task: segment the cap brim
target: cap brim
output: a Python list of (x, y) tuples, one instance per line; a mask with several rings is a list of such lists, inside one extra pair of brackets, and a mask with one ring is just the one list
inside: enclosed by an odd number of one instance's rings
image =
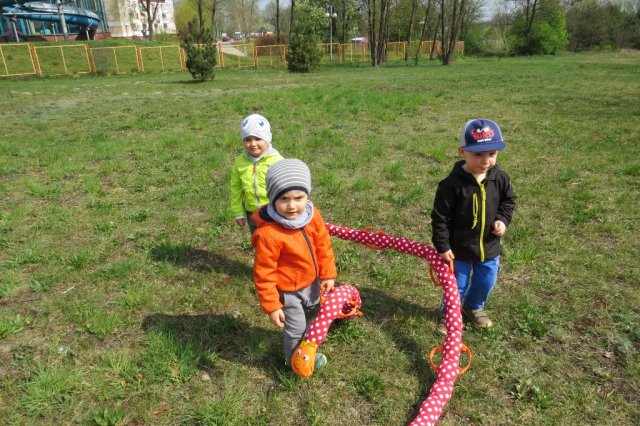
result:
[(506, 142), (493, 142), (495, 143), (483, 144), (478, 144), (470, 146), (462, 146), (463, 150), (471, 152), (497, 151), (503, 150), (506, 146)]

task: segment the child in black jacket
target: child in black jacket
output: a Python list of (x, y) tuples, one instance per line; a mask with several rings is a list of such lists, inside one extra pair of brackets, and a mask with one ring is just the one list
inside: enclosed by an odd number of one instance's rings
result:
[[(432, 223), (432, 242), (443, 260), (453, 263), (461, 299), (463, 316), (480, 327), (491, 327), (492, 323), (483, 308), (497, 279), (501, 252), (500, 239), (511, 222), (516, 200), (509, 176), (496, 163), (498, 152), (506, 147), (499, 127), (494, 121), (483, 119), (475, 119), (466, 123), (462, 130), (458, 150), (462, 160), (457, 162), (449, 176), (439, 183), (431, 215)], [(438, 333), (447, 334), (443, 316), (437, 327)]]

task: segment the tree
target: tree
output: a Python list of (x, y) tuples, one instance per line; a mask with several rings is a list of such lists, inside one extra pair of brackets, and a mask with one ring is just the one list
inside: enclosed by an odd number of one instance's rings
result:
[(608, 32), (610, 23), (608, 14), (606, 8), (598, 4), (596, 0), (585, 0), (573, 4), (567, 11), (566, 17), (567, 21), (567, 30), (569, 34), (569, 49), (573, 51), (578, 51), (587, 50), (596, 47), (604, 47), (613, 43)]
[(444, 0), (440, 0), (441, 10), (440, 14), (441, 24), (441, 56), (443, 65), (450, 65), (453, 61), (453, 56), (458, 38), (462, 26), (466, 0), (449, 0), (448, 2)]
[(290, 10), (289, 6), (283, 6), (282, 0), (270, 0), (266, 5), (264, 11), (263, 10), (265, 23), (271, 26), (274, 30), (276, 44), (284, 44), (284, 39), (283, 35), (290, 32)]
[(388, 32), (389, 28), (388, 23), (389, 11), (390, 13), (391, 0), (366, 0), (366, 9), (368, 21), (369, 35), (369, 45), (371, 56), (371, 62), (373, 67), (379, 67), (382, 63), (386, 61), (386, 44), (388, 40)]
[(509, 32), (509, 39), (510, 49), (517, 54), (553, 54), (562, 49), (567, 45), (566, 21), (564, 11), (559, 0), (523, 0), (516, 11), (514, 20)]
[(280, 42), (280, 0), (276, 0), (276, 21), (275, 25), (276, 35), (276, 42), (279, 46)]
[[(217, 63), (217, 50), (210, 31), (205, 28), (195, 35), (189, 33), (184, 42), (184, 46), (186, 53), (186, 65), (194, 80), (205, 81), (213, 79), (215, 67)], [(200, 40), (203, 44), (196, 43)]]
[(146, 21), (148, 28), (148, 40), (154, 40), (154, 24), (156, 20), (159, 3), (151, 0), (138, 0), (140, 6), (146, 16)]
[[(428, 23), (430, 22), (430, 15), (432, 7), (435, 3), (435, 0), (428, 0), (425, 9), (425, 14), (423, 19), (422, 24), (419, 42), (416, 50), (415, 57), (415, 64), (417, 65), (419, 58), (423, 41), (425, 41), (427, 34)], [(433, 49), (430, 50), (433, 52)], [(434, 42), (432, 46), (435, 44)]]
[(350, 33), (352, 28), (351, 24), (356, 21), (360, 14), (358, 6), (358, 0), (336, 0), (336, 8), (338, 16), (336, 29), (340, 28), (338, 38), (342, 44), (346, 43), (351, 36), (358, 35)]
[(624, 47), (636, 49), (640, 49), (640, 1), (635, 12), (631, 11), (625, 13), (621, 29), (616, 38), (616, 47)]
[(293, 28), (289, 37), (289, 43), (287, 47), (287, 66), (290, 72), (308, 72), (315, 71), (320, 63), (322, 52), (318, 46), (320, 39), (318, 35), (326, 28), (326, 19), (324, 9), (307, 1), (299, 0), (297, 4), (297, 15)]
[(315, 71), (318, 67), (323, 52), (318, 47), (318, 40), (316, 24), (312, 20), (308, 19), (306, 14), (300, 12), (299, 17), (296, 21), (295, 27), (290, 36), (286, 57), (287, 61), (287, 66), (290, 72), (298, 72), (305, 73)]
[[(411, 11), (409, 19), (409, 26), (407, 30), (407, 40), (408, 44), (410, 44), (412, 40), (414, 22), (419, 0), (412, 0), (411, 5)], [(409, 53), (409, 49), (405, 49), (405, 55), (404, 60), (407, 61)]]

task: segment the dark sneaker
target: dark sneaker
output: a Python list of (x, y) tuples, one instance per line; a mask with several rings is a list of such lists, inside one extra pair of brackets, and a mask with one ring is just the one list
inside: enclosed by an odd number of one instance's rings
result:
[(320, 353), (317, 353), (315, 357), (314, 365), (314, 369), (317, 370), (320, 368), (324, 367), (327, 363), (327, 359), (325, 355)]
[(476, 325), (483, 328), (488, 328), (492, 326), (492, 321), (488, 317), (482, 308), (477, 309), (463, 308), (462, 311), (465, 318), (472, 322)]
[(443, 317), (441, 317), (437, 325), (436, 330), (439, 334), (447, 336), (447, 333), (445, 318)]

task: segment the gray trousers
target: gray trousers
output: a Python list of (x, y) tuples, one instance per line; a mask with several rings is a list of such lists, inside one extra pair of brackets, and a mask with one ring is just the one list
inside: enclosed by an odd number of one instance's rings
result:
[(283, 337), (284, 355), (287, 365), (289, 365), (291, 356), (295, 348), (300, 344), (307, 329), (316, 317), (319, 311), (320, 293), (320, 285), (318, 279), (313, 284), (303, 289), (293, 292), (280, 292), (280, 297), (283, 304), (283, 312), (285, 316)]

